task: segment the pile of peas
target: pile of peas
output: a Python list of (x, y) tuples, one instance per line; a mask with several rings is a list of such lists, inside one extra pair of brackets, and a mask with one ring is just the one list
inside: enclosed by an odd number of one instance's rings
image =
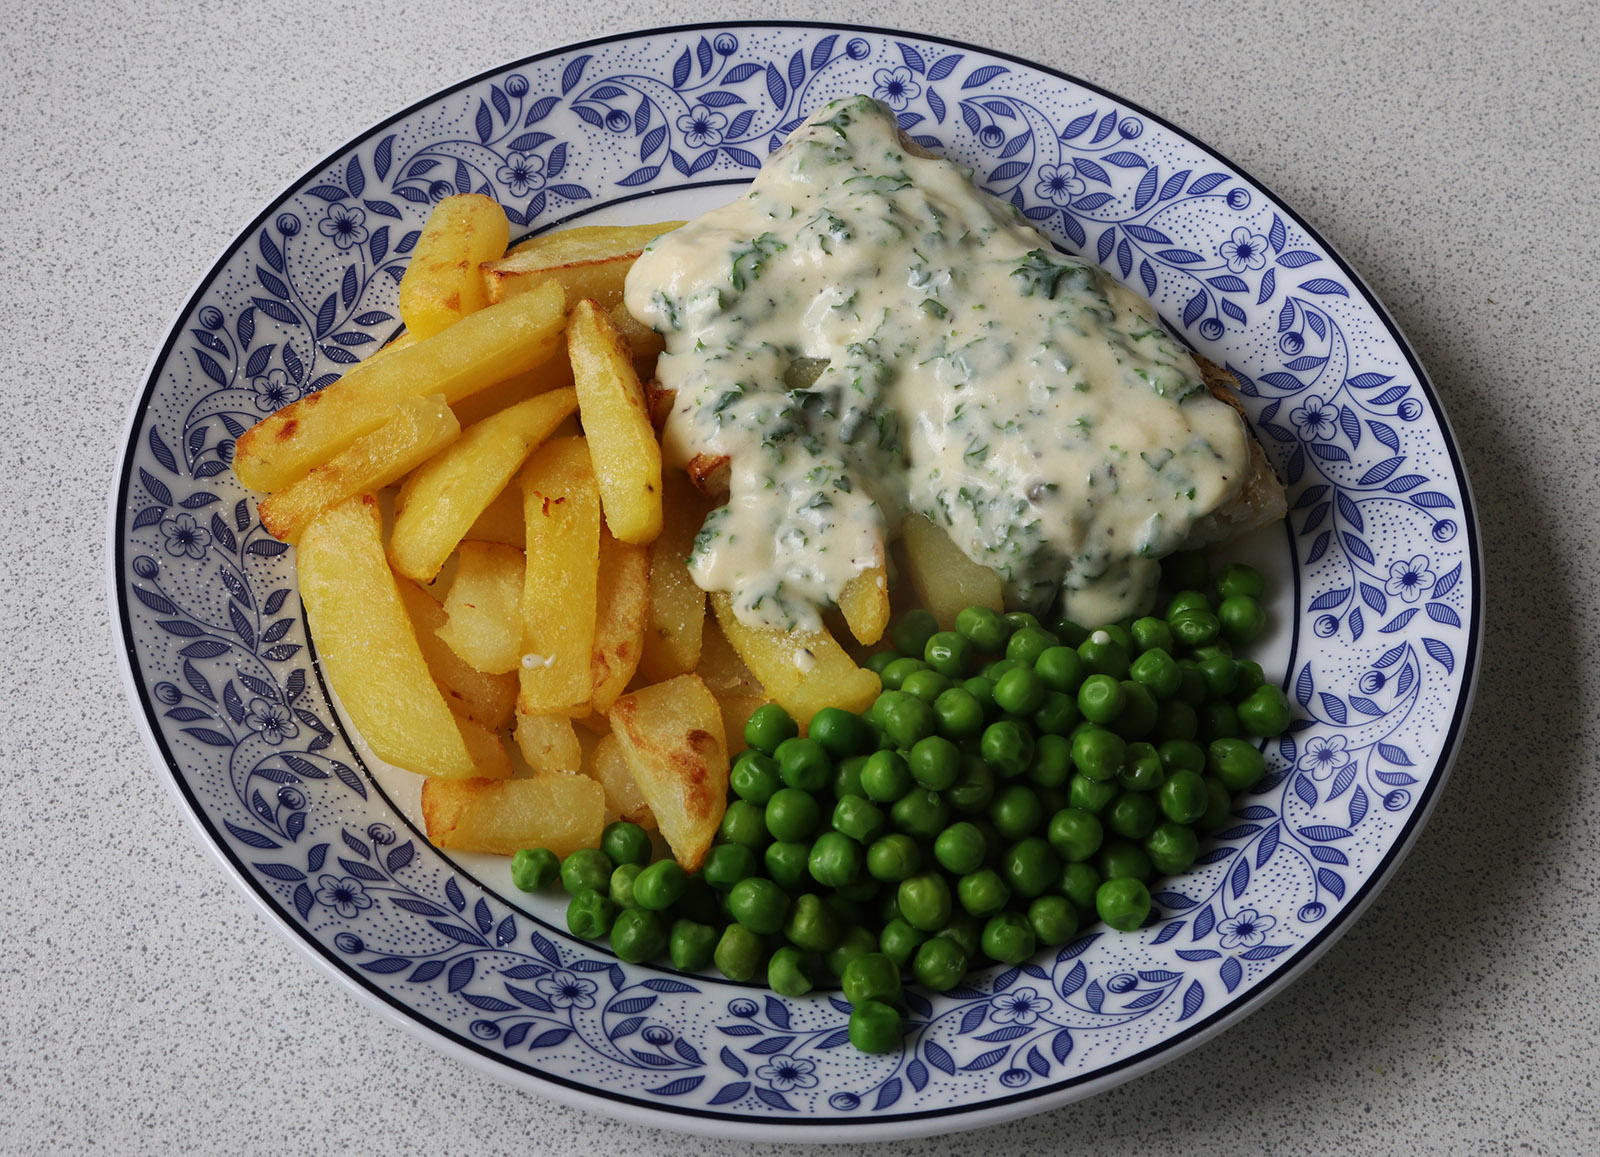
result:
[(529, 891), (559, 881), (570, 897), (566, 921), (576, 936), (608, 940), (618, 958), (636, 963), (666, 955), (679, 970), (717, 969), (736, 982), (762, 978), (780, 995), (801, 996), (819, 983), (837, 983), (850, 1003), (849, 1039), (864, 1052), (893, 1051), (902, 1038), (899, 1004), (905, 975), (935, 992), (950, 990), (987, 963), (1021, 964), (1043, 946), (1063, 946), (1096, 918), (1117, 930), (1136, 930), (1151, 916), (1150, 880), (1184, 871), (1195, 861), (1201, 837), (1229, 824), (1233, 795), (1251, 788), (1264, 774), (1265, 761), (1253, 739), (1280, 735), (1290, 725), (1289, 703), (1255, 663), (1232, 654), (1263, 631), (1263, 577), (1248, 565), (1225, 566), (1213, 585), (1205, 557), (1187, 553), (1165, 560), (1165, 612), (1090, 631), (1062, 618), (1047, 629), (1033, 615), (967, 607), (948, 632), (920, 609), (903, 615), (890, 632), (894, 648), (871, 657), (884, 691), (862, 715), (830, 707), (815, 714), (805, 738), (783, 708), (769, 703), (751, 717), (729, 780), (734, 796), (701, 871), (690, 876), (671, 858), (653, 862), (650, 837), (632, 822), (608, 825), (599, 848), (580, 850), (560, 861), (546, 849), (519, 852), (511, 865), (516, 885)]

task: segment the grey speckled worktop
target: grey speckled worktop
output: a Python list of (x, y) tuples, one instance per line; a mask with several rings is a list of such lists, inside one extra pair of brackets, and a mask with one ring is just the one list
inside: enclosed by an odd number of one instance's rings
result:
[[(1265, 1009), (1167, 1067), (1085, 1103), (973, 1135), (882, 1146), (904, 1153), (1582, 1153), (1600, 1151), (1595, 1059), (1600, 1033), (1600, 680), (1595, 663), (1600, 443), (1600, 204), (1592, 178), (1600, 151), (1600, 25), (1594, 4), (1387, 2), (1034, 4), (858, 1), (799, 4), (780, 14), (925, 29), (1030, 57), (1092, 81), (1172, 119), (1276, 190), (1358, 268), (1414, 343), (1452, 420), (1472, 476), (1487, 546), (1488, 629), (1477, 706), (1456, 771), (1407, 863), (1349, 934)], [(426, 1047), (358, 1004), (257, 915), (200, 847), (140, 741), (111, 656), (103, 527), (115, 449), (152, 350), (196, 280), (261, 203), (354, 132), (445, 84), (511, 57), (622, 29), (779, 11), (676, 2), (462, 4), (470, 28), (444, 30), (440, 4), (211, 1), (199, 4), (21, 0), (0, 25), (0, 166), (7, 195), (0, 235), (1, 550), (10, 594), (0, 605), (0, 802), (8, 868), (0, 875), (0, 1150), (11, 1153), (139, 1152), (733, 1153), (749, 1147), (635, 1128), (514, 1091)]]

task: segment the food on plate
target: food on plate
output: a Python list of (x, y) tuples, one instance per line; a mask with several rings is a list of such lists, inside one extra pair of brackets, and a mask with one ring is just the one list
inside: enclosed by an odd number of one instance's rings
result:
[(490, 197), (477, 194), (449, 197), (437, 204), (418, 239), (400, 283), (398, 309), (407, 331), (421, 339), (439, 332), (489, 303), (479, 265), (502, 256), (509, 241), (509, 221), (499, 204)]
[(525, 848), (543, 847), (558, 855), (569, 855), (581, 849), (592, 849), (600, 841), (605, 815), (605, 794), (598, 783), (584, 776), (558, 773), (503, 780), (471, 779), (463, 781), (425, 780), (420, 803), (430, 840), (442, 848), (490, 852), (510, 857)]
[(443, 606), (445, 620), (434, 632), (462, 661), (479, 671), (497, 675), (511, 675), (521, 661), (521, 600), (523, 591), (525, 558), (521, 547), (486, 541), (464, 541), (459, 545), (457, 567)]
[[(834, 101), (813, 114), (764, 165), (745, 194), (650, 244), (627, 274), (628, 310), (667, 336), (656, 374), (676, 399), (662, 437), (668, 461), (728, 490), (729, 501), (711, 514), (689, 565), (699, 586), (732, 594), (734, 613), (751, 625), (812, 631), (857, 575), (875, 565), (903, 517), (919, 513), (944, 530), (964, 555), (1001, 576), (1008, 604), (1041, 613), (1057, 599), (1083, 622), (1112, 621), (1149, 605), (1161, 557), (1186, 544), (1203, 519), (1236, 505), (1252, 466), (1251, 439), (1238, 413), (1209, 392), (1195, 362), (1158, 322), (1153, 307), (1089, 263), (1059, 253), (1011, 207), (977, 190), (963, 167), (904, 145), (892, 110), (865, 97)], [(1282, 511), (1282, 499), (1229, 521), (1238, 529)]]
[(609, 310), (621, 303), (625, 276), (644, 246), (660, 235), (682, 226), (685, 222), (673, 221), (652, 224), (608, 227), (602, 226), (581, 226), (544, 234), (516, 245), (503, 258), (485, 262), (481, 271), (490, 301), (498, 302), (530, 289), (551, 278), (561, 284), (572, 301), (591, 299), (602, 309)]

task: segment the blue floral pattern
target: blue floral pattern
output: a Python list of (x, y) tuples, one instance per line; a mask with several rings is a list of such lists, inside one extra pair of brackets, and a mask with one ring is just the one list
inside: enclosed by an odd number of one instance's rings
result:
[[(1476, 532), (1448, 433), (1415, 364), (1377, 307), (1317, 238), (1243, 176), (1187, 138), (1100, 92), (974, 48), (868, 30), (752, 25), (623, 37), (523, 62), (450, 91), (353, 143), (262, 215), (202, 286), (157, 363), (126, 451), (117, 527), (118, 597), (131, 666), (148, 724), (201, 823), (238, 872), (328, 962), (437, 1032), (495, 1058), (535, 1086), (549, 1079), (611, 1099), (694, 1112), (712, 1121), (896, 1122), (1042, 1094), (1049, 1105), (1109, 1084), (1108, 1066), (1166, 1056), (1317, 947), (1376, 882), (1419, 822), (1457, 736), (1479, 645)], [(835, 994), (788, 1000), (715, 979), (626, 964), (564, 933), (557, 904), (514, 892), (503, 864), (442, 856), (417, 834), (385, 773), (350, 744), (311, 665), (289, 548), (266, 535), (230, 468), (236, 438), (262, 414), (323, 388), (397, 329), (397, 286), (431, 205), (454, 192), (494, 196), (523, 233), (641, 195), (745, 179), (813, 106), (861, 90), (891, 105), (910, 137), (972, 165), (976, 178), (1066, 248), (1097, 262), (1154, 300), (1173, 331), (1237, 375), (1252, 423), (1289, 488), (1288, 547), (1296, 588), (1286, 686), (1297, 712), (1291, 733), (1268, 745), (1269, 776), (1184, 876), (1159, 886), (1151, 921), (1136, 934), (1088, 933), (1019, 968), (994, 969), (943, 996), (908, 990), (905, 1048), (869, 1057), (848, 1047), (848, 1005)]]

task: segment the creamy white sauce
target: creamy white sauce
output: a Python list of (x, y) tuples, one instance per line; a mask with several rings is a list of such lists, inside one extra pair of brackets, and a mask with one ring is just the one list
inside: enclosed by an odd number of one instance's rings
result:
[(1159, 324), (1152, 306), (1091, 265), (1059, 253), (1009, 206), (975, 189), (967, 169), (905, 152), (891, 111), (863, 96), (822, 107), (768, 161), (744, 196), (657, 240), (637, 261), (626, 282), (628, 310), (667, 337), (657, 373), (678, 395), (663, 437), (668, 459), (682, 466), (696, 455), (728, 456), (730, 501), (707, 519), (690, 560), (691, 573), (703, 589), (731, 591), (742, 621), (790, 628), (813, 629), (852, 577), (883, 559), (883, 545), (909, 511), (942, 525), (965, 555), (1001, 575), (1009, 604), (1043, 610), (1060, 589), (1066, 612), (1085, 624), (1109, 622), (1141, 609), (1153, 592), (1158, 558), (1180, 547), (1194, 522), (1231, 499), (1245, 480), (1249, 450), (1241, 419), (1206, 390), (1194, 362)]

